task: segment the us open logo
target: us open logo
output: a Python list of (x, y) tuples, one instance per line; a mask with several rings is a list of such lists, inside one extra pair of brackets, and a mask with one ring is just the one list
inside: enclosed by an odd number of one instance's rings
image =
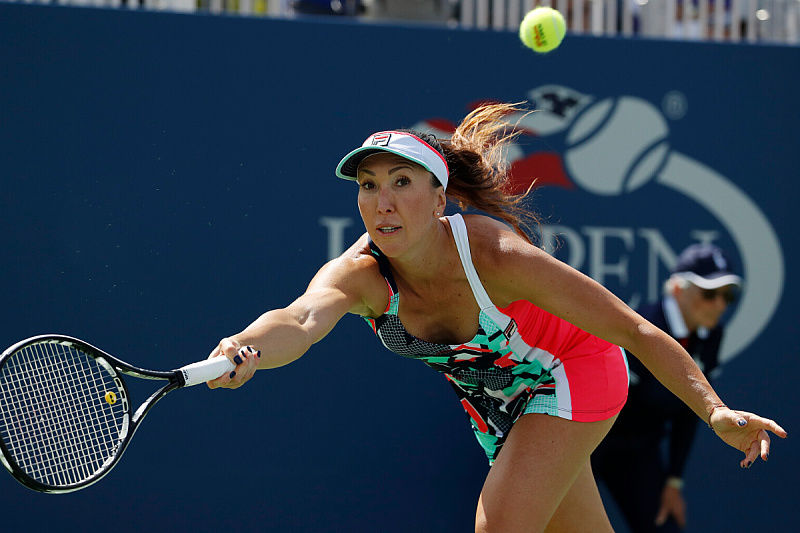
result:
[[(534, 102), (536, 111), (507, 118), (523, 132), (542, 145), (553, 148), (532, 154), (513, 144), (506, 155), (517, 190), (523, 190), (535, 179), (541, 180), (542, 169), (548, 169), (547, 185), (594, 197), (593, 203), (602, 204), (604, 198), (625, 197), (646, 186), (662, 189), (657, 195), (672, 198), (678, 196), (680, 205), (659, 205), (664, 210), (696, 209), (727, 232), (738, 256), (746, 285), (741, 298), (729, 319), (720, 355), (721, 362), (727, 362), (748, 347), (765, 328), (777, 309), (784, 286), (785, 268), (781, 244), (770, 222), (757, 204), (731, 180), (704, 163), (671, 148), (668, 119), (677, 120), (685, 115), (688, 103), (677, 91), (669, 91), (662, 101), (662, 110), (645, 99), (627, 95), (602, 97), (581, 93), (566, 86), (549, 85), (534, 88), (526, 95), (528, 102)], [(638, 238), (649, 238), (653, 249), (658, 248), (662, 262), (669, 263), (684, 245), (667, 243), (657, 228), (598, 228), (588, 228), (597, 234), (586, 237), (594, 243), (603, 241), (602, 231), (615, 231), (624, 237), (626, 231)], [(447, 138), (455, 129), (455, 120), (433, 119), (415, 124), (414, 129)], [(627, 302), (632, 306), (659, 298), (660, 290), (656, 264), (648, 274), (648, 287), (637, 295), (638, 300)], [(604, 284), (602, 269), (594, 272), (586, 254), (576, 253), (567, 262)], [(569, 227), (549, 228), (564, 235), (579, 248), (583, 245), (577, 231)], [(687, 232), (695, 239), (713, 242), (718, 232), (698, 229)]]

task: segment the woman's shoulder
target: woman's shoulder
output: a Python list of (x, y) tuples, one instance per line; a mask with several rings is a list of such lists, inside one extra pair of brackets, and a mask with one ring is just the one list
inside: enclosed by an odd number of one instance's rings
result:
[(471, 250), (473, 256), (487, 254), (505, 256), (536, 248), (530, 244), (505, 223), (485, 215), (462, 215), (466, 226)]
[(385, 308), (387, 296), (386, 281), (381, 273), (377, 259), (370, 250), (368, 238), (365, 234), (341, 255), (327, 263), (323, 268), (321, 272), (326, 279), (346, 292), (356, 293), (367, 309), (359, 310), (358, 314), (367, 315), (373, 315), (373, 310)]
[(328, 262), (324, 268), (334, 271), (345, 277), (350, 278), (359, 279), (365, 276), (375, 275), (380, 277), (380, 272), (377, 260), (370, 248), (367, 234), (366, 233), (338, 257)]
[(503, 296), (509, 296), (508, 291), (517, 292), (522, 284), (530, 281), (530, 272), (540, 269), (552, 260), (546, 252), (528, 242), (505, 223), (483, 215), (464, 217), (468, 233), (472, 261), (485, 286), (497, 299), (496, 303), (507, 300)]

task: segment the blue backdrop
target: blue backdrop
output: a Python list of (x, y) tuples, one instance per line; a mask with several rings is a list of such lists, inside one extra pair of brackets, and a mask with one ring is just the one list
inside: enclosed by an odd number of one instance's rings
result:
[[(794, 396), (800, 289), (789, 274), (800, 257), (796, 232), (800, 152), (796, 147), (800, 105), (793, 92), (800, 48), (568, 37), (556, 52), (539, 56), (522, 47), (514, 33), (350, 24), (338, 20), (281, 21), (0, 4), (0, 223), (1, 346), (35, 334), (57, 332), (78, 336), (139, 366), (170, 369), (206, 356), (221, 337), (238, 331), (265, 310), (291, 302), (322, 263), (361, 234), (353, 185), (333, 177), (337, 160), (374, 130), (416, 125), (444, 133), (479, 101), (526, 101), (539, 111), (520, 120), (527, 131), (508, 154), (519, 184), (539, 179), (535, 205), (545, 218), (545, 236), (560, 234), (556, 255), (597, 278), (632, 305), (654, 299), (676, 252), (696, 240), (714, 240), (730, 250), (748, 283), (735, 311), (717, 389), (729, 404), (775, 417), (791, 434), (800, 421)], [(441, 375), (385, 351), (359, 318), (350, 317), (296, 364), (266, 373), (238, 391), (210, 391), (203, 387), (171, 395), (150, 414), (118, 467), (105, 480), (81, 492), (59, 496), (35, 494), (0, 475), (2, 530), (98, 531), (120, 514), (115, 530), (240, 531), (470, 531), (483, 478), (488, 468), (460, 406)], [(775, 443), (770, 462), (741, 471), (738, 453), (701, 431), (686, 474), (690, 531), (791, 530), (800, 449), (794, 439)]]

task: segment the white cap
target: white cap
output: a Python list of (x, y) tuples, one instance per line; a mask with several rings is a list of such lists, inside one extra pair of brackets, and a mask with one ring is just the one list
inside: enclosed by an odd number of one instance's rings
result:
[(711, 243), (696, 243), (689, 246), (680, 254), (672, 271), (672, 276), (680, 276), (703, 289), (714, 289), (729, 285), (742, 286), (742, 278), (732, 272), (731, 262), (725, 252), (717, 246)]
[(422, 166), (436, 177), (445, 189), (447, 188), (449, 172), (446, 162), (442, 154), (420, 138), (410, 133), (394, 131), (384, 131), (373, 134), (365, 140), (361, 147), (352, 151), (341, 160), (336, 169), (336, 175), (340, 178), (350, 180), (356, 180), (358, 166), (364, 158), (379, 152), (387, 152), (395, 154), (410, 160)]

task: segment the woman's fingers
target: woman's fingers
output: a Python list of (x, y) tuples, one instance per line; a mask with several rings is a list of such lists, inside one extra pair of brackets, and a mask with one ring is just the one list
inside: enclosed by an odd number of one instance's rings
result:
[(209, 357), (224, 356), (231, 360), (237, 366), (230, 373), (212, 381), (208, 382), (208, 386), (213, 389), (221, 387), (224, 388), (238, 388), (251, 378), (255, 373), (258, 367), (258, 361), (261, 353), (251, 346), (246, 346), (242, 347), (239, 342), (234, 339), (226, 338), (221, 341), (218, 345), (211, 353)]
[(252, 346), (247, 346), (243, 347), (239, 347), (233, 355), (227, 355), (237, 366), (228, 376), (224, 376), (220, 378), (222, 381), (220, 386), (227, 388), (238, 388), (251, 379), (257, 370), (260, 357), (260, 351), (255, 350)]
[(760, 445), (760, 455), (763, 461), (767, 461), (769, 457), (770, 439), (769, 434), (763, 430), (759, 433), (760, 437), (759, 441)]
[(782, 438), (788, 437), (786, 431), (774, 421), (748, 412), (725, 410), (714, 414), (713, 426), (716, 433), (726, 442), (744, 453), (745, 457), (740, 463), (741, 468), (749, 468), (760, 456), (764, 461), (768, 460), (771, 442), (769, 432), (772, 432)]

